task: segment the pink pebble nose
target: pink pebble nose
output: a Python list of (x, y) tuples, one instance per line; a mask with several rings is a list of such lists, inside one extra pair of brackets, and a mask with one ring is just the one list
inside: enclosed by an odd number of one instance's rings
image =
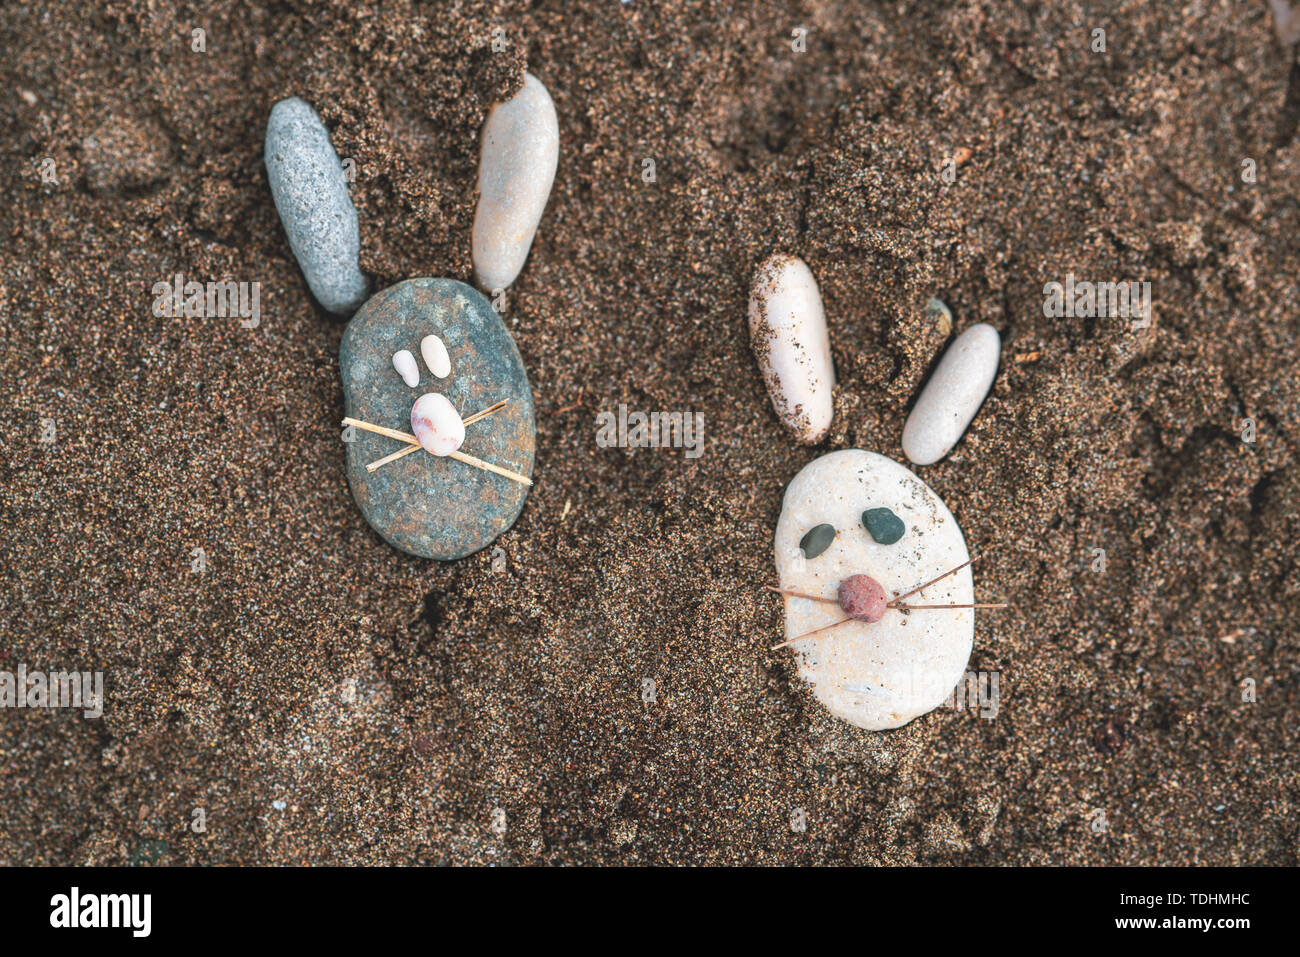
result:
[(863, 574), (855, 574), (842, 581), (838, 590), (838, 601), (843, 611), (853, 618), (870, 623), (878, 622), (884, 615), (888, 606), (888, 600), (884, 589), (875, 579)]

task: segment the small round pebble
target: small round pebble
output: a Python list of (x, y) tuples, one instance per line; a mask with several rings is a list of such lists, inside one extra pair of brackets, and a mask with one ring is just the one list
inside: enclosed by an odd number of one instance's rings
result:
[(458, 450), (465, 440), (465, 426), (460, 415), (450, 401), (444, 395), (437, 393), (428, 393), (419, 397), (413, 405), (410, 416), (412, 431), (424, 449), (436, 456), (446, 456)]
[(445, 378), (451, 373), (451, 363), (449, 353), (442, 339), (436, 335), (430, 334), (423, 338), (420, 346), (423, 359), (432, 374), (439, 379)]
[(876, 580), (865, 574), (854, 574), (843, 580), (838, 588), (838, 600), (842, 610), (852, 618), (870, 623), (878, 622), (885, 614), (888, 604), (888, 599), (883, 588)]
[(891, 545), (899, 541), (905, 533), (906, 527), (902, 520), (889, 508), (881, 507), (866, 509), (862, 515), (862, 523), (877, 544)]
[(559, 136), (558, 120), (553, 101), (540, 79), (526, 72), (522, 90), (511, 99), (492, 108), (482, 130), (479, 175), (479, 200), (472, 232), (472, 255), (475, 274), (480, 287), (491, 292), (508, 288), (523, 269), (549, 196), (558, 164)]
[(964, 331), (946, 351), (920, 395), (905, 423), (901, 446), (909, 460), (918, 465), (927, 465), (939, 461), (958, 443), (990, 390), (998, 369), (1001, 343), (997, 331), (988, 323), (979, 323)]
[(945, 338), (950, 334), (953, 320), (951, 309), (942, 301), (936, 298), (931, 298), (928, 302), (926, 308), (926, 315), (936, 322), (941, 335)]
[(325, 310), (337, 314), (352, 314), (365, 300), (369, 286), (359, 267), (359, 226), (357, 214), (350, 197), (341, 164), (322, 121), (314, 109), (302, 99), (292, 97), (275, 103), (267, 124), (264, 159), (270, 189), (294, 255), (313, 295)]
[(818, 557), (830, 546), (836, 535), (836, 529), (830, 524), (820, 524), (809, 531), (800, 541), (799, 546), (805, 558), (810, 559)]

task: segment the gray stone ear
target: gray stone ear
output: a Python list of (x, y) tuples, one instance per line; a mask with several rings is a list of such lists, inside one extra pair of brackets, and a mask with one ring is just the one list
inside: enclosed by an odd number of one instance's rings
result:
[(276, 102), (268, 120), (264, 148), (264, 162), (272, 195), (293, 253), (313, 295), (328, 312), (348, 316), (365, 301), (369, 285), (359, 267), (359, 221), (348, 190), (343, 168), (318, 113), (307, 103), (296, 96)]

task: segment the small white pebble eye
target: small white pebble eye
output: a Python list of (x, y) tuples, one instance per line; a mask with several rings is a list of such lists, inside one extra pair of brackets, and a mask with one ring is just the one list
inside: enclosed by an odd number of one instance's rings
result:
[(440, 379), (445, 378), (450, 374), (451, 368), (450, 358), (445, 345), (439, 337), (431, 334), (423, 338), (420, 348), (424, 361), (434, 376)]
[(392, 356), (392, 365), (410, 388), (418, 386), (420, 379), (419, 370), (413, 355), (409, 350), (400, 350)]

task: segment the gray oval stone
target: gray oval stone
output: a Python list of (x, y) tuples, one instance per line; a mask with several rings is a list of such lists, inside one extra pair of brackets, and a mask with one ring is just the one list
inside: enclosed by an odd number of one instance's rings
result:
[[(916, 604), (960, 605), (974, 603), (971, 567), (938, 578), (971, 558), (959, 525), (940, 498), (907, 468), (879, 454), (854, 449), (832, 452), (810, 462), (789, 482), (773, 540), (779, 588), (800, 594), (785, 597), (785, 636), (797, 657), (799, 675), (810, 684), (814, 695), (836, 716), (871, 731), (899, 727), (943, 704), (965, 673), (973, 646), (975, 609), (969, 608), (890, 610), (878, 621), (848, 620), (834, 601), (810, 600), (799, 595), (836, 599), (840, 585), (853, 575), (867, 574), (884, 588), (886, 595), (900, 595), (936, 578), (913, 598)], [(863, 503), (877, 503), (901, 518), (910, 530), (902, 542), (885, 547), (855, 528)], [(816, 561), (806, 561), (799, 547), (800, 537), (816, 521), (844, 530)]]
[(369, 287), (359, 265), (359, 225), (356, 210), (351, 200), (341, 164), (322, 121), (314, 109), (300, 98), (291, 97), (274, 104), (266, 129), (264, 161), (273, 198), (293, 252), (313, 295), (328, 312), (350, 315), (364, 300)]
[[(467, 426), (462, 452), (531, 477), (535, 448), (533, 395), (515, 341), (483, 295), (463, 282), (421, 277), (397, 284), (372, 296), (349, 322), (339, 349), (346, 416), (409, 434), (412, 405), (425, 392), (438, 392), (446, 396), (464, 419), (504, 398), (508, 406)], [(512, 526), (522, 509), (529, 489), (525, 485), (447, 457), (416, 451), (368, 473), (365, 466), (405, 447), (401, 441), (357, 429), (346, 444), (347, 473), (353, 496), (367, 522), (391, 545), (412, 555), (443, 560), (460, 559), (483, 548)], [(451, 376), (438, 380), (422, 365), (420, 385), (408, 388), (392, 366), (390, 357), (401, 348), (417, 350), (422, 339), (431, 333), (442, 338), (451, 358)]]

